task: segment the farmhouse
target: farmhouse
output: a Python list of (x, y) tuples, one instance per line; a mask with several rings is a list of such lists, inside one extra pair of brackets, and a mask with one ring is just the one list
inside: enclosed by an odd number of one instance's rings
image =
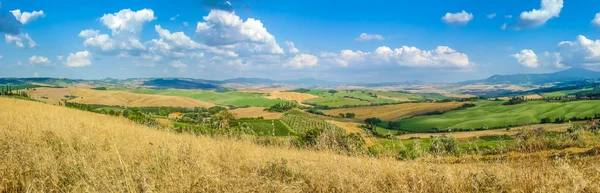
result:
[(169, 120), (170, 119), (179, 119), (183, 118), (183, 113), (179, 112), (175, 112), (168, 115)]

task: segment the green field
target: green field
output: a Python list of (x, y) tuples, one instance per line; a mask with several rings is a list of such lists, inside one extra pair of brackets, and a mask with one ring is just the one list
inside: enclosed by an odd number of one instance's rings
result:
[(337, 91), (333, 93), (326, 90), (312, 90), (305, 93), (319, 96), (320, 97), (304, 101), (304, 103), (309, 104), (322, 106), (326, 106), (335, 108), (347, 106), (364, 106), (372, 104), (387, 104), (396, 103), (397, 101), (395, 100), (378, 98), (377, 94), (373, 91), (347, 90), (343, 90)]
[(253, 130), (256, 135), (268, 135), (283, 136), (287, 136), (294, 135), (293, 131), (292, 131), (285, 125), (279, 120), (241, 120), (241, 122), (246, 124), (251, 130)]
[[(440, 130), (454, 129), (471, 129), (480, 128), (485, 124), (488, 128), (501, 127), (506, 127), (512, 125), (521, 125), (539, 123), (542, 118), (549, 117), (552, 119), (563, 116), (567, 118), (576, 117), (593, 117), (595, 113), (600, 113), (600, 101), (591, 101), (557, 102), (530, 101), (515, 105), (502, 105), (503, 102), (493, 101), (481, 101), (475, 102), (476, 106), (468, 109), (451, 111), (440, 115), (423, 116), (398, 121), (401, 123), (400, 129), (411, 132), (431, 132), (434, 127)], [(386, 127), (388, 122), (384, 122), (381, 126)]]
[(186, 97), (206, 102), (214, 103), (219, 105), (234, 106), (240, 107), (245, 106), (268, 107), (272, 106), (278, 103), (289, 102), (284, 100), (274, 99), (270, 99), (264, 98), (262, 94), (249, 93), (235, 92), (217, 92), (201, 90), (193, 90), (171, 89), (164, 90), (144, 89), (125, 89), (125, 91), (141, 94), (151, 94), (171, 96), (179, 96)]
[(379, 96), (392, 97), (390, 98), (406, 99), (414, 101), (421, 101), (429, 99), (436, 100), (441, 100), (450, 98), (439, 94), (419, 94), (403, 92), (383, 91), (373, 91), (373, 93), (378, 95)]
[(311, 117), (302, 112), (298, 111), (290, 111), (283, 116), (280, 120), (288, 125), (291, 129), (297, 133), (304, 133), (312, 129), (332, 130), (335, 131), (344, 132), (344, 129), (323, 120)]
[(567, 96), (567, 95), (576, 93), (582, 91), (588, 91), (593, 89), (591, 88), (584, 88), (586, 89), (582, 89), (566, 90), (553, 92), (545, 93), (542, 94), (543, 97), (558, 97)]

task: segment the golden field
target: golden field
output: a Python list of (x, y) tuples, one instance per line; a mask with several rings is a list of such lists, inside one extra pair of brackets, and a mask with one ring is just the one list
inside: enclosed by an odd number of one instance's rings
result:
[(265, 98), (274, 99), (290, 100), (298, 102), (298, 104), (302, 104), (303, 101), (315, 98), (318, 98), (318, 96), (309, 94), (293, 92), (287, 92), (275, 91), (273, 91), (268, 93), (270, 94)]
[[(38, 88), (35, 90), (26, 91), (32, 98), (46, 102), (50, 104), (56, 104), (63, 99), (66, 99), (64, 95), (73, 95), (78, 97), (68, 101), (72, 102), (86, 104), (93, 104), (112, 105), (137, 107), (148, 106), (162, 106), (185, 107), (210, 107), (215, 106), (215, 104), (204, 102), (189, 98), (184, 97), (138, 94), (120, 91), (106, 91), (78, 88)], [(41, 97), (48, 97), (46, 99)]]
[(451, 110), (457, 108), (466, 103), (467, 102), (449, 102), (445, 103), (408, 103), (392, 105), (376, 106), (370, 106), (350, 108), (344, 108), (329, 110), (324, 110), (323, 112), (328, 115), (336, 116), (340, 113), (355, 113), (356, 115), (355, 119), (362, 120), (366, 119), (370, 117), (375, 117), (379, 118), (384, 121), (391, 121), (410, 117), (423, 114), (428, 112), (439, 111), (446, 111)]
[(265, 119), (278, 119), (282, 117), (283, 113), (276, 112), (272, 112), (264, 111), (265, 107), (249, 107), (245, 108), (240, 108), (229, 111), (234, 114), (236, 118), (251, 118), (262, 117)]
[(0, 180), (0, 192), (600, 192), (600, 164), (598, 156), (578, 156), (567, 158), (552, 154), (507, 155), (490, 160), (480, 156), (427, 158), (411, 161), (399, 161), (392, 159), (361, 156), (347, 156), (325, 151), (315, 151), (259, 146), (242, 140), (218, 139), (159, 130), (139, 125), (122, 118), (103, 115), (35, 102), (0, 98)]

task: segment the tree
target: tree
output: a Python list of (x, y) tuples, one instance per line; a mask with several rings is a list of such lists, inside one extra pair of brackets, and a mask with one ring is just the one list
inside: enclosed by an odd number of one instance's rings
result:
[(352, 119), (355, 118), (356, 114), (354, 113), (346, 113), (345, 117), (348, 118)]
[(345, 118), (345, 114), (343, 113), (339, 113), (339, 117), (344, 118)]
[(376, 125), (382, 122), (379, 118), (373, 117), (369, 118), (368, 118), (364, 121), (371, 130), (374, 130), (376, 127)]

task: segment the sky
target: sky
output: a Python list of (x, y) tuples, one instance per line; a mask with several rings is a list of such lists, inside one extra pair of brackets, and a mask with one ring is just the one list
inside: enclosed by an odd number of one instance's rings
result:
[(294, 1), (290, 0), (102, 0), (80, 1), (76, 0), (0, 0), (0, 77), (57, 77), (86, 79), (164, 77), (182, 77), (220, 80), (239, 77), (266, 78), (281, 80), (308, 78), (345, 82), (401, 82), (405, 81), (452, 82), (486, 78), (495, 74), (540, 73), (555, 72), (576, 66), (600, 71), (600, 1), (594, 0), (441, 0), (410, 1), (406, 0), (333, 1), (313, 0)]

